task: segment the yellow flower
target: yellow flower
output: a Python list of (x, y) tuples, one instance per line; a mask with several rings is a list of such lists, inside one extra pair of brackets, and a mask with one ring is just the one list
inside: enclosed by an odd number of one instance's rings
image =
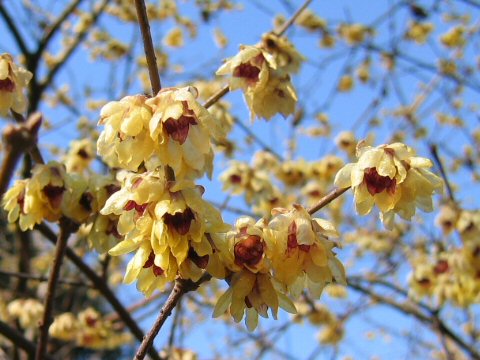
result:
[(146, 104), (153, 108), (153, 114), (149, 123), (149, 135), (156, 145), (155, 155), (159, 158), (161, 165), (169, 165), (174, 171), (176, 176), (181, 178), (190, 177), (199, 177), (206, 173), (211, 176), (213, 164), (212, 138), (219, 140), (225, 136), (223, 129), (204, 107), (197, 101), (198, 93), (196, 89), (192, 87), (172, 88), (163, 89), (153, 98), (147, 100)]
[(64, 162), (66, 166), (67, 172), (74, 172), (81, 173), (88, 169), (90, 165), (95, 158), (96, 154), (96, 150), (94, 142), (90, 139), (87, 138), (79, 140), (73, 141), (70, 144), (70, 148)]
[(149, 296), (156, 288), (163, 289), (166, 283), (174, 280), (178, 272), (183, 278), (198, 279), (208, 264), (210, 255), (213, 255), (213, 250), (207, 234), (227, 231), (229, 227), (224, 223), (218, 211), (210, 204), (201, 198), (204, 189), (188, 181), (171, 182), (165, 183), (159, 172), (147, 172), (142, 174), (128, 174), (121, 190), (113, 194), (107, 201), (101, 212), (104, 215), (114, 214), (119, 216), (118, 231), (125, 238), (109, 251), (109, 255), (118, 256), (135, 251), (135, 255), (128, 264), (124, 281), (130, 283), (138, 279), (137, 287)]
[(348, 45), (357, 45), (365, 41), (365, 39), (367, 36), (372, 34), (372, 30), (362, 24), (355, 23), (353, 24), (341, 24), (338, 28), (338, 32), (340, 37), (341, 37), (346, 41)]
[(268, 80), (271, 70), (277, 67), (273, 57), (265, 51), (255, 46), (240, 46), (240, 52), (232, 58), (228, 59), (216, 72), (217, 75), (229, 75), (233, 76), (229, 80), (229, 84), (230, 90), (235, 90), (240, 88), (244, 90), (249, 89), (259, 90), (264, 88)]
[(44, 308), (42, 303), (35, 299), (16, 299), (9, 303), (7, 307), (7, 312), (11, 318), (18, 319), (22, 328), (30, 328), (37, 329), (39, 323), (43, 316)]
[(300, 14), (295, 21), (296, 24), (310, 31), (325, 30), (327, 27), (327, 22), (312, 11), (308, 8), (304, 10)]
[(261, 42), (259, 46), (272, 55), (275, 60), (276, 65), (283, 70), (290, 73), (296, 73), (299, 71), (301, 64), (305, 59), (296, 49), (294, 45), (285, 37), (280, 37), (273, 33), (263, 34)]
[(48, 164), (35, 166), (32, 172), (32, 177), (28, 182), (25, 193), (24, 204), (24, 212), (32, 216), (28, 224), (24, 224), (28, 229), (32, 229), (34, 225), (46, 220), (53, 222), (58, 220), (62, 214), (62, 205), (63, 199), (67, 186), (67, 174), (65, 168), (62, 164), (55, 162), (49, 162)]
[(289, 74), (279, 67), (278, 67), (274, 57), (265, 50), (254, 46), (242, 46), (240, 52), (235, 56), (229, 60), (217, 70), (216, 75), (231, 75), (229, 82), (230, 90), (241, 89), (244, 91), (245, 98), (250, 110), (252, 119), (257, 116), (269, 119), (275, 114), (280, 113), (286, 116), (294, 112), (297, 98), (293, 85), (291, 84)]
[(375, 205), (379, 206), (381, 219), (387, 228), (393, 228), (393, 219), (395, 212), (408, 221), (415, 213), (415, 208), (419, 207), (424, 211), (433, 211), (432, 194), (442, 189), (442, 180), (427, 169), (432, 166), (431, 161), (425, 158), (415, 156), (414, 150), (400, 142), (389, 145), (382, 145), (375, 148), (361, 144), (357, 147), (358, 162), (347, 164), (336, 174), (335, 185), (342, 188), (351, 186), (354, 192), (356, 211), (361, 215), (367, 215)]
[(24, 88), (25, 89), (32, 77), (31, 73), (23, 68), (19, 67), (15, 64), (11, 55), (6, 53), (0, 55), (0, 116), (6, 116), (10, 109), (18, 113), (24, 112), (26, 107), (26, 99), (23, 93)]
[(326, 284), (334, 282), (345, 284), (345, 274), (343, 266), (332, 250), (337, 245), (327, 237), (337, 237), (338, 233), (331, 223), (319, 218), (312, 218), (304, 208), (295, 204), (292, 210), (277, 208), (272, 211), (273, 218), (264, 232), (272, 248), (272, 260), (275, 277), (281, 283), (287, 286), (294, 296), (298, 295), (293, 291), (295, 283), (300, 284), (302, 289), (305, 281), (317, 284), (312, 287), (318, 293)]
[(214, 31), (214, 39), (215, 43), (218, 47), (222, 49), (228, 46), (229, 41), (228, 40), (228, 39), (220, 28), (215, 28)]
[(343, 92), (347, 92), (351, 91), (354, 86), (354, 80), (352, 76), (350, 75), (343, 75), (340, 79), (338, 84), (337, 87), (338, 91)]
[(298, 99), (294, 88), (291, 82), (289, 74), (279, 70), (270, 72), (269, 80), (261, 90), (255, 90), (248, 89), (245, 93), (245, 99), (250, 110), (252, 119), (256, 117), (262, 117), (268, 120), (279, 113), (286, 117), (287, 116), (294, 113), (296, 104)]
[(71, 341), (75, 339), (77, 335), (78, 327), (79, 329), (77, 318), (73, 313), (67, 312), (55, 317), (55, 318), (49, 329), (49, 334), (54, 338), (59, 339), (65, 341)]
[(288, 298), (285, 294), (278, 290), (278, 286), (272, 277), (269, 273), (253, 273), (247, 270), (244, 270), (233, 275), (230, 281), (230, 287), (218, 300), (214, 309), (213, 317), (217, 317), (223, 314), (228, 308), (234, 320), (239, 323), (245, 315), (245, 323), (249, 331), (253, 331), (256, 327), (258, 323), (258, 315), (268, 318), (268, 309), (271, 309), (272, 316), (276, 319), (279, 305), (285, 310), (292, 313), (296, 312), (295, 306)]
[(176, 27), (167, 33), (163, 40), (163, 44), (167, 46), (178, 48), (183, 46), (184, 44), (184, 38), (182, 29), (180, 27)]
[(119, 101), (110, 102), (103, 107), (101, 111), (101, 118), (98, 125), (105, 125), (105, 129), (101, 133), (97, 143), (97, 152), (109, 166), (122, 168), (132, 171), (137, 171), (140, 165), (149, 159), (153, 153), (155, 144), (153, 139), (148, 135), (149, 124), (152, 114), (150, 107), (145, 104), (146, 97), (141, 95), (125, 97)]
[(465, 33), (465, 28), (462, 26), (456, 26), (451, 29), (446, 33), (441, 36), (440, 40), (444, 46), (448, 47), (449, 48), (456, 48), (464, 46), (466, 42)]
[(429, 22), (419, 22), (415, 21), (410, 23), (407, 31), (405, 34), (406, 39), (414, 41), (418, 44), (424, 44), (427, 40), (429, 36), (434, 29), (434, 25)]

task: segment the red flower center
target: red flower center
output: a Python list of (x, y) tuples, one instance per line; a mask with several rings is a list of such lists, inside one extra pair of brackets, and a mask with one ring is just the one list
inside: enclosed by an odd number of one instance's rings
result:
[(129, 200), (124, 207), (124, 210), (129, 211), (133, 209), (135, 209), (139, 214), (143, 214), (148, 205), (148, 203), (141, 204), (137, 204), (135, 201), (131, 200)]
[(168, 227), (174, 229), (178, 234), (183, 235), (187, 234), (190, 228), (192, 222), (195, 218), (193, 211), (188, 207), (184, 212), (178, 212), (172, 215), (172, 214), (167, 213), (163, 216), (164, 222)]
[(376, 194), (380, 193), (386, 190), (390, 194), (395, 193), (396, 185), (396, 180), (391, 178), (387, 176), (382, 176), (378, 174), (376, 168), (367, 168), (364, 173), (364, 178), (368, 191), (372, 196)]
[(1, 91), (12, 92), (15, 90), (15, 83), (9, 78), (5, 78), (7, 79), (0, 80), (0, 89)]
[(297, 227), (295, 221), (293, 221), (289, 226), (288, 230), (287, 243), (287, 247), (289, 251), (298, 247), (301, 251), (307, 252), (309, 251), (311, 246), (303, 244), (301, 245), (298, 244), (296, 233), (297, 231)]
[(199, 256), (191, 246), (189, 249), (188, 256), (189, 260), (191, 260), (195, 265), (201, 269), (205, 269), (207, 267), (209, 259), (209, 255)]
[(144, 268), (148, 268), (152, 267), (153, 274), (156, 276), (160, 276), (163, 275), (164, 271), (163, 269), (158, 266), (154, 264), (155, 255), (152, 250), (149, 256), (143, 267)]
[(252, 82), (256, 82), (260, 79), (259, 78), (260, 69), (257, 67), (248, 63), (242, 63), (234, 69), (233, 74), (234, 77), (238, 77), (246, 79), (248, 81)]
[(235, 263), (240, 266), (246, 265), (250, 266), (254, 266), (260, 262), (263, 256), (264, 250), (264, 243), (260, 237), (255, 235), (249, 235), (247, 238), (237, 243), (234, 248)]
[(449, 269), (449, 265), (447, 261), (445, 260), (439, 260), (433, 269), (435, 274), (442, 274), (448, 271)]
[(186, 141), (189, 131), (190, 125), (196, 125), (197, 122), (194, 116), (183, 115), (177, 120), (170, 118), (164, 122), (163, 126), (167, 134), (174, 140), (178, 142), (182, 145)]
[(63, 198), (63, 192), (65, 191), (65, 187), (54, 186), (49, 184), (43, 188), (43, 192), (48, 199), (50, 203), (53, 208), (59, 208), (61, 204), (61, 202)]

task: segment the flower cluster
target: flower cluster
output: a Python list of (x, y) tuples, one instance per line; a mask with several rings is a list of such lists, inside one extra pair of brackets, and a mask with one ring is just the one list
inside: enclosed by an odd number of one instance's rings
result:
[(174, 280), (178, 274), (183, 278), (197, 281), (205, 268), (215, 265), (215, 260), (209, 261), (216, 256), (210, 243), (215, 234), (227, 231), (229, 227), (225, 224), (217, 210), (209, 203), (202, 199), (203, 188), (188, 180), (167, 182), (158, 170), (139, 174), (130, 173), (125, 176), (121, 190), (110, 196), (101, 212), (104, 216), (115, 215), (119, 217), (117, 229), (123, 240), (118, 243), (109, 251), (109, 255), (118, 256), (135, 251), (135, 255), (128, 264), (124, 281), (129, 284), (138, 279), (137, 287), (148, 296), (156, 289), (163, 289), (166, 284)]
[(44, 307), (42, 303), (35, 299), (17, 299), (10, 302), (7, 306), (7, 313), (9, 318), (18, 320), (22, 328), (27, 329), (37, 329), (39, 323), (42, 318), (44, 311)]
[(426, 255), (416, 257), (412, 261), (413, 270), (409, 280), (410, 289), (409, 295), (418, 300), (424, 297), (434, 298), (440, 306), (446, 302), (451, 302), (457, 306), (464, 307), (480, 302), (480, 265), (480, 244), (477, 240), (476, 244), (472, 242), (461, 248), (453, 249), (446, 251), (442, 251), (430, 257)]
[(88, 308), (80, 312), (76, 315), (69, 312), (58, 315), (54, 320), (49, 329), (49, 332), (52, 337), (63, 341), (75, 341), (76, 345), (82, 347), (92, 349), (114, 349), (132, 341), (131, 333), (125, 332), (121, 332), (115, 328), (112, 322), (103, 318), (97, 311), (92, 308)]
[(16, 65), (13, 60), (10, 54), (5, 53), (0, 55), (0, 116), (6, 116), (10, 109), (18, 113), (22, 113), (26, 107), (26, 99), (22, 91), (25, 89), (32, 77), (31, 73), (23, 68)]
[(375, 204), (380, 210), (380, 217), (385, 226), (390, 229), (393, 227), (394, 215), (397, 214), (409, 221), (415, 213), (416, 207), (428, 212), (433, 211), (432, 198), (433, 193), (441, 191), (444, 185), (440, 178), (428, 170), (432, 166), (432, 162), (428, 159), (416, 156), (413, 149), (401, 143), (397, 143), (375, 147), (367, 146), (361, 143), (357, 147), (358, 162), (345, 165), (337, 174), (335, 180), (335, 185), (341, 188), (353, 187), (356, 210), (358, 214), (365, 215), (369, 213)]
[(238, 322), (246, 315), (245, 320), (248, 329), (252, 330), (256, 327), (259, 315), (267, 318), (269, 308), (275, 319), (279, 307), (293, 313), (297, 310), (289, 297), (298, 297), (306, 286), (315, 297), (319, 297), (324, 287), (331, 282), (345, 283), (344, 268), (332, 250), (338, 245), (328, 238), (338, 235), (332, 224), (325, 220), (311, 217), (306, 210), (299, 205), (295, 205), (291, 211), (280, 207), (272, 211), (273, 218), (269, 221), (263, 219), (259, 221), (246, 217), (238, 219), (233, 230), (226, 234), (226, 243), (217, 244), (222, 255), (229, 273), (227, 277), (229, 288), (219, 299), (214, 310), (214, 316), (219, 316), (229, 309), (234, 320)]
[(196, 89), (192, 87), (162, 89), (155, 97), (149, 99), (142, 95), (128, 96), (119, 101), (110, 102), (102, 108), (99, 124), (105, 125), (97, 144), (98, 153), (109, 166), (116, 167), (136, 172), (142, 167), (152, 170), (160, 166), (169, 166), (174, 170), (176, 177), (187, 178), (199, 177), (206, 173), (211, 176), (212, 170), (213, 154), (211, 138), (221, 139), (224, 135), (221, 129), (205, 108), (200, 105), (196, 99), (198, 95)]
[(272, 118), (275, 114), (280, 113), (286, 116), (294, 112), (297, 99), (295, 90), (290, 80), (290, 74), (298, 71), (304, 58), (287, 39), (278, 36), (272, 33), (263, 35), (261, 42), (254, 46), (241, 46), (239, 53), (225, 62), (217, 71), (216, 75), (230, 75), (229, 85), (231, 90), (242, 89), (252, 117), (263, 117), (267, 119)]
[[(101, 208), (109, 195), (118, 189), (114, 180), (109, 177), (91, 174), (88, 180), (78, 173), (70, 173), (66, 172), (65, 166), (57, 162), (50, 162), (46, 164), (36, 165), (33, 169), (31, 178), (17, 181), (5, 194), (2, 201), (4, 209), (8, 212), (8, 221), (12, 223), (18, 221), (22, 231), (32, 228), (43, 221), (57, 222), (64, 215), (79, 224), (95, 222)], [(109, 234), (103, 234), (108, 238)], [(99, 239), (100, 242), (105, 240)]]

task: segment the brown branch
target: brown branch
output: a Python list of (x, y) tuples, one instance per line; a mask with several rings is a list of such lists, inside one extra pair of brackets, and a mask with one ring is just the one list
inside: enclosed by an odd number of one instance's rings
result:
[(49, 327), (53, 320), (52, 314), (53, 308), (53, 303), (55, 295), (57, 282), (58, 280), (63, 259), (67, 245), (67, 241), (70, 235), (78, 229), (78, 225), (66, 218), (60, 218), (60, 229), (56, 246), (55, 254), (49, 279), (44, 304), (44, 312), (42, 320), (39, 326), (40, 333), (38, 345), (35, 358), (36, 360), (40, 360), (44, 359), (47, 352), (48, 334)]
[(309, 209), (308, 208), (308, 212), (311, 216), (312, 215), (327, 205), (335, 199), (347, 191), (351, 187), (346, 187), (348, 188), (338, 188), (334, 189), (329, 193), (320, 199), (318, 203)]
[[(292, 16), (289, 20), (287, 20), (279, 30), (274, 32), (277, 36), (282, 36), (295, 21), (298, 17), (308, 6), (313, 0), (306, 0), (303, 4)], [(214, 94), (205, 102), (203, 106), (207, 109), (218, 101), (230, 91), (229, 87), (230, 86), (226, 85)]]
[[(77, 33), (70, 46), (57, 61), (47, 74), (45, 78), (41, 83), (36, 83), (33, 78), (29, 102), (29, 112), (34, 111), (37, 107), (42, 95), (45, 90), (52, 82), (58, 72), (68, 60), (73, 53), (84, 39), (88, 33), (89, 28), (85, 28), (82, 32)], [(111, 0), (103, 0), (99, 7), (92, 14), (92, 22), (91, 26), (95, 25), (99, 18), (110, 1)], [(29, 69), (31, 72), (36, 71), (36, 69)]]
[(183, 295), (188, 292), (195, 290), (204, 282), (210, 280), (211, 276), (206, 273), (201, 279), (196, 282), (189, 280), (181, 279), (177, 279), (173, 288), (163, 307), (162, 308), (158, 317), (149, 333), (145, 337), (137, 351), (134, 360), (141, 360), (145, 358), (146, 353), (152, 346), (154, 339), (173, 310)]
[(275, 31), (275, 35), (282, 36), (295, 21), (298, 17), (309, 5), (312, 1), (313, 0), (306, 0), (303, 4), (292, 16), (289, 20), (285, 22), (281, 28), (279, 30)]
[(60, 14), (56, 21), (49, 27), (47, 32), (41, 40), (35, 53), (34, 57), (37, 62), (40, 59), (43, 52), (48, 45), (50, 41), (56, 33), (60, 27), (65, 21), (78, 7), (83, 0), (73, 0), (70, 5), (66, 7), (62, 14)]
[[(93, 284), (96, 290), (98, 290), (110, 304), (138, 341), (142, 341), (144, 337), (144, 333), (125, 307), (121, 303), (105, 281), (80, 258), (71, 248), (67, 247), (66, 250), (66, 256)], [(44, 235), (50, 242), (54, 243), (56, 242), (56, 238), (55, 234), (46, 224), (42, 223), (34, 228)], [(161, 358), (154, 349), (150, 349), (149, 355), (152, 359), (161, 360)]]
[(158, 69), (156, 59), (155, 50), (153, 44), (147, 13), (145, 5), (144, 0), (135, 0), (135, 3), (138, 20), (142, 35), (144, 47), (152, 90), (154, 97), (161, 89), (161, 83)]
[[(0, 320), (0, 332), (4, 337), (8, 339), (16, 346), (22, 349), (27, 352), (30, 357), (34, 357), (36, 350), (36, 345), (26, 338), (17, 330), (11, 327), (6, 323)], [(50, 355), (46, 355), (43, 359), (47, 360), (51, 360), (53, 359)]]
[[(49, 278), (44, 276), (31, 274), (30, 273), (20, 272), (8, 271), (4, 270), (0, 270), (0, 275), (28, 280), (40, 282), (45, 282), (49, 280)], [(86, 284), (84, 282), (68, 280), (58, 280), (58, 283), (72, 286), (85, 287), (92, 287), (90, 286), (92, 285)]]
[(347, 282), (348, 286), (353, 289), (368, 296), (375, 301), (389, 306), (406, 314), (412, 315), (418, 320), (430, 326), (434, 329), (436, 329), (451, 340), (464, 351), (469, 354), (472, 359), (480, 360), (480, 353), (476, 349), (465, 342), (459, 335), (454, 332), (438, 317), (438, 311), (433, 311), (428, 314), (423, 313), (417, 308), (406, 303), (399, 303), (394, 300), (379, 294), (370, 289), (363, 287), (360, 283), (349, 281), (351, 282)]
[(229, 87), (230, 86), (226, 85), (218, 91), (209, 98), (206, 101), (203, 105), (207, 109), (213, 105), (229, 92)]
[(5, 145), (5, 156), (0, 171), (0, 199), (6, 191), (15, 171), (15, 169), (23, 153), (34, 147), (36, 143), (39, 129), (41, 124), (42, 118), (40, 114), (36, 113), (29, 117), (28, 121), (20, 125), (10, 125), (5, 128), (3, 132), (3, 141)]
[(439, 170), (442, 178), (443, 178), (449, 199), (454, 203), (456, 203), (453, 190), (449, 181), (445, 170), (442, 162), (439, 156), (438, 152), (438, 148), (436, 144), (430, 144), (429, 147), (430, 151)]
[(27, 58), (28, 58), (30, 54), (25, 42), (23, 38), (13, 20), (10, 15), (4, 7), (3, 3), (1, 1), (0, 4), (0, 14), (4, 20), (7, 26), (7, 27), (10, 31), (23, 55)]

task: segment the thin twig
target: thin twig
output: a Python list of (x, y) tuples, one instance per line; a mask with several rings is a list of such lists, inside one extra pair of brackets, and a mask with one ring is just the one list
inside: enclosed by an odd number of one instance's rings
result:
[(67, 241), (70, 235), (75, 232), (78, 225), (66, 218), (62, 218), (60, 221), (60, 228), (56, 245), (55, 255), (53, 261), (52, 268), (49, 279), (47, 289), (44, 305), (44, 311), (42, 320), (39, 327), (40, 331), (38, 345), (35, 358), (36, 360), (40, 360), (44, 359), (47, 352), (48, 334), (49, 327), (53, 320), (52, 318), (53, 304), (58, 280), (63, 259), (67, 245)]
[[(275, 35), (282, 36), (295, 21), (298, 17), (308, 6), (313, 0), (306, 0), (302, 6), (294, 13), (290, 19), (286, 21), (283, 25), (278, 31), (274, 31)], [(218, 101), (230, 91), (229, 87), (227, 84), (209, 98), (203, 105), (207, 109)]]
[[(0, 270), (0, 275), (28, 280), (40, 282), (45, 282), (49, 280), (49, 278), (44, 276), (31, 274), (29, 273), (21, 272), (17, 272), (2, 270)], [(90, 285), (80, 281), (66, 280), (58, 280), (58, 283), (72, 286), (83, 287), (93, 287)]]
[(407, 303), (399, 303), (389, 298), (379, 294), (370, 289), (365, 287), (358, 283), (350, 281), (352, 282), (347, 282), (348, 286), (353, 289), (370, 297), (374, 301), (387, 305), (406, 314), (411, 315), (423, 323), (428, 324), (434, 328), (437, 328), (442, 334), (446, 336), (467, 353), (469, 354), (472, 359), (480, 360), (480, 354), (476, 349), (465, 342), (459, 335), (454, 332), (446, 325), (442, 321), (435, 312), (429, 314), (425, 314), (415, 307), (411, 306)]
[(192, 280), (177, 279), (173, 288), (163, 307), (162, 308), (158, 317), (149, 333), (145, 337), (142, 343), (138, 349), (134, 359), (137, 360), (143, 360), (147, 351), (151, 347), (156, 336), (171, 313), (183, 295), (188, 292), (197, 289), (203, 282), (208, 281), (212, 276), (206, 273), (199, 281), (195, 282), (191, 281)]
[(147, 13), (145, 5), (144, 0), (135, 0), (136, 11), (142, 35), (144, 47), (152, 90), (154, 97), (161, 89), (161, 83), (156, 59), (155, 50), (153, 44)]
[(442, 178), (443, 178), (447, 192), (449, 199), (454, 203), (456, 203), (453, 190), (449, 181), (442, 162), (439, 156), (438, 152), (438, 148), (436, 144), (430, 144), (429, 147), (431, 153), (440, 172)]
[(17, 45), (25, 57), (28, 58), (29, 54), (29, 51), (26, 44), (15, 23), (5, 8), (2, 2), (0, 2), (0, 14), (3, 18), (5, 21), (7, 26), (15, 40)]
[[(131, 316), (127, 309), (123, 306), (114, 293), (103, 279), (80, 258), (71, 248), (67, 247), (66, 250), (66, 257), (73, 262), (73, 263), (93, 284), (96, 290), (98, 290), (110, 304), (137, 340), (141, 342), (144, 337), (144, 333), (133, 318)], [(55, 234), (46, 224), (41, 223), (34, 228), (44, 235), (47, 239), (53, 243), (57, 242)], [(153, 348), (149, 352), (150, 357), (155, 360), (161, 360), (161, 358)]]
[(351, 187), (346, 187), (348, 188), (337, 188), (333, 190), (329, 193), (320, 199), (318, 203), (309, 209), (308, 208), (308, 212), (311, 216), (312, 215), (327, 205), (335, 199), (347, 191)]
[(275, 31), (275, 35), (282, 36), (295, 21), (298, 17), (309, 5), (312, 1), (313, 0), (306, 0), (303, 4), (292, 16), (289, 20), (285, 22), (281, 28), (279, 30)]
[[(23, 336), (23, 334), (11, 327), (6, 323), (0, 320), (0, 332), (4, 337), (8, 339), (14, 344), (28, 353), (29, 356), (31, 357), (35, 356), (36, 348), (35, 344)], [(52, 356), (47, 355), (42, 359), (48, 360), (52, 360)]]
[(38, 132), (41, 124), (41, 115), (37, 113), (30, 117), (27, 122), (21, 125), (10, 125), (5, 128), (3, 134), (3, 140), (6, 146), (5, 149), (5, 156), (0, 171), (0, 199), (6, 191), (11, 180), (15, 172), (15, 169), (23, 153), (29, 150), (36, 144)]
[(229, 87), (230, 86), (226, 85), (218, 91), (209, 98), (206, 101), (203, 105), (207, 109), (213, 105), (225, 95), (229, 92)]

